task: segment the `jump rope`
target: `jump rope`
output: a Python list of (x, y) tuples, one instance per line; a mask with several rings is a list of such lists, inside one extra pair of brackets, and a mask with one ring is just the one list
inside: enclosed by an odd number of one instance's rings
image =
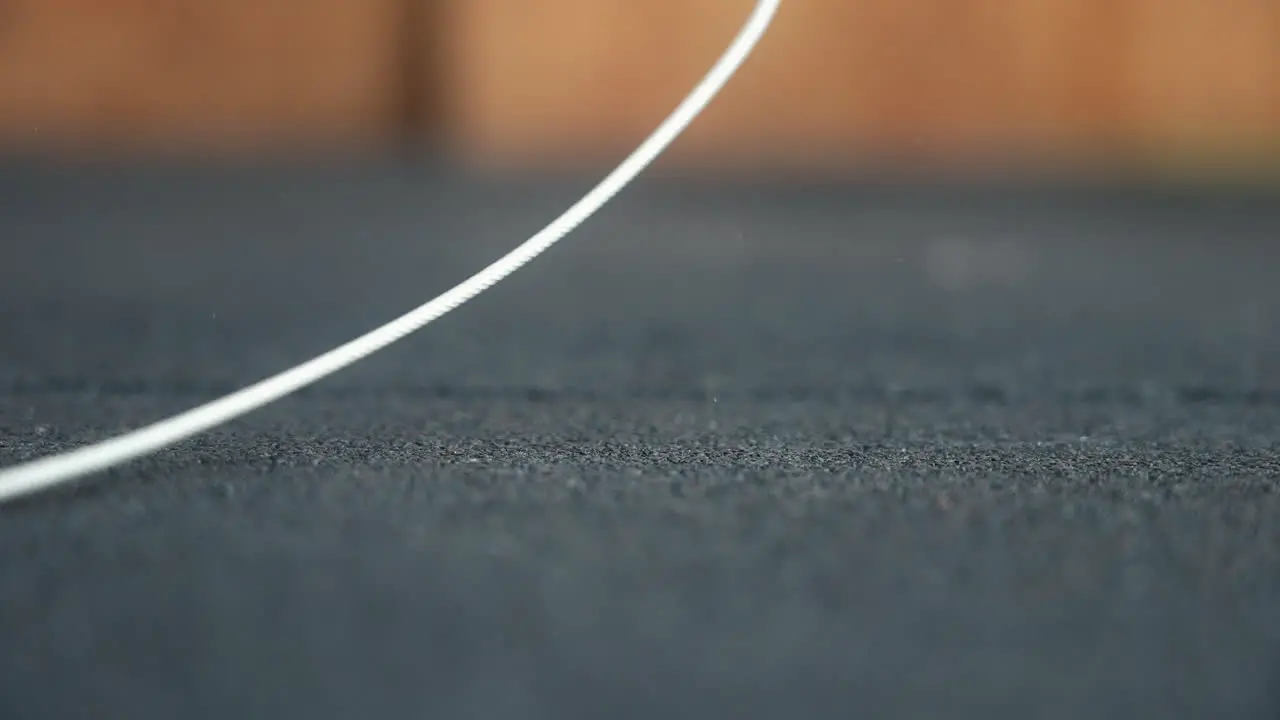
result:
[(535, 258), (578, 227), (631, 182), (687, 128), (743, 64), (771, 24), (782, 0), (758, 0), (753, 12), (732, 43), (704, 77), (661, 125), (609, 175), (555, 220), (506, 255), (448, 291), (388, 323), (319, 356), (218, 399), (122, 435), (90, 445), (0, 470), (0, 504), (58, 486), (155, 452), (240, 417), (318, 381), (390, 345), (470, 300)]

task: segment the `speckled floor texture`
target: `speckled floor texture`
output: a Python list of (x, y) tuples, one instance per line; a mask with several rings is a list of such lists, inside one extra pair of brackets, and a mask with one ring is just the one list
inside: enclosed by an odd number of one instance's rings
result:
[[(471, 304), (363, 364), (215, 432), (71, 487), (0, 508), (0, 716), (7, 718), (740, 718), (1277, 718), (1280, 707), (1280, 196), (1257, 190), (1022, 185), (727, 183), (656, 175), (645, 179), (552, 252)], [(434, 296), (535, 232), (589, 187), (592, 177), (493, 182), (409, 163), (197, 171), (44, 168), (29, 163), (0, 169), (0, 463), (6, 465), (118, 433), (218, 396), (323, 351)]]

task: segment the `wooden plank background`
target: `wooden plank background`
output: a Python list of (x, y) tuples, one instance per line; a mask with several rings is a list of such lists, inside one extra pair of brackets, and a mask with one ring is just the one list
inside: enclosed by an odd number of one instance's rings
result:
[[(1255, 155), (1273, 151), (1280, 134), (1280, 3), (1266, 0), (814, 0), (787, 3), (750, 65), (676, 148), (686, 159), (844, 165), (872, 161), (945, 161), (949, 159), (1085, 159), (1098, 162), (1139, 162), (1173, 154)], [(473, 0), (458, 10), (452, 107), (458, 140), (473, 156), (496, 161), (543, 159), (584, 149), (616, 155), (653, 127), (719, 53), (753, 3), (749, 0), (539, 0)]]
[[(207, 151), (374, 147), (434, 139), (477, 164), (572, 163), (616, 158), (652, 129), (719, 54), (752, 7), (752, 0), (279, 0), (255, 4), (200, 0), (0, 0), (0, 147)], [(1175, 158), (1274, 160), (1280, 143), (1280, 1), (1252, 0), (788, 0), (756, 57), (677, 147), (672, 161), (842, 167), (867, 162), (936, 163), (957, 160), (1140, 163)]]
[(208, 0), (0, 0), (0, 142), (10, 148), (68, 149), (73, 152), (207, 150), (221, 152), (303, 147), (311, 150), (342, 146), (369, 146), (383, 143), (396, 130), (400, 66), (397, 14), (401, 0), (266, 0), (259, 2)]

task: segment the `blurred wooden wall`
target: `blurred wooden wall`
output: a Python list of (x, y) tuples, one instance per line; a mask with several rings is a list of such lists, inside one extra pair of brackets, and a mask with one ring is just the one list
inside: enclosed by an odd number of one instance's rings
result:
[[(719, 54), (752, 7), (752, 0), (300, 0), (242, 3), (209, 0), (0, 0), (0, 145), (16, 148), (70, 147), (84, 152), (106, 148), (244, 149), (377, 147), (431, 135), (477, 163), (560, 162), (618, 156), (651, 130)], [(677, 160), (809, 166), (885, 162), (1068, 160), (1122, 164), (1169, 157), (1275, 159), (1280, 145), (1280, 1), (1254, 0), (785, 0), (777, 24), (746, 68), (675, 149)]]
[[(676, 148), (688, 158), (838, 165), (861, 161), (934, 161), (950, 159), (1085, 159), (1092, 162), (1134, 162), (1170, 154), (1253, 155), (1275, 150), (1280, 137), (1280, 2), (1271, 0), (795, 0), (786, 3), (756, 56)], [(461, 142), (476, 155), (499, 160), (585, 148), (617, 154), (648, 132), (706, 69), (741, 24), (753, 0), (470, 0), (456, 10), (456, 83), (451, 98)]]
[(0, 143), (11, 149), (69, 150), (73, 152), (236, 151), (378, 145), (396, 133), (401, 85), (399, 0), (40, 0), (0, 0)]

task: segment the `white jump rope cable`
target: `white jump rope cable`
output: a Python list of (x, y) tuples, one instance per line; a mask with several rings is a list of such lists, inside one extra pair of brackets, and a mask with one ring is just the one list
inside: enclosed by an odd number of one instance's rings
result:
[(373, 331), (301, 364), (211, 402), (131, 432), (91, 445), (0, 470), (0, 503), (44, 490), (143, 456), (182, 441), (266, 405), (338, 371), (390, 345), (473, 298), (542, 253), (590, 217), (648, 166), (703, 110), (748, 57), (769, 26), (781, 0), (759, 0), (750, 17), (728, 49), (676, 110), (628, 157), (587, 194), (544, 229), (495, 262), (447, 292)]

